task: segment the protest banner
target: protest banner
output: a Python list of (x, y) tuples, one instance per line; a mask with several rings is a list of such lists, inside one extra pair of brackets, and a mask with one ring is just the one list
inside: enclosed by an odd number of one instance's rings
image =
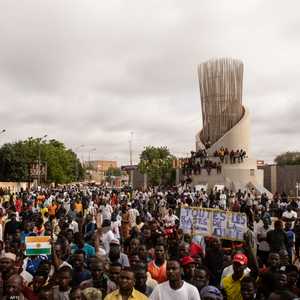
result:
[(194, 207), (188, 208), (181, 208), (180, 213), (180, 227), (183, 231), (187, 233), (198, 234), (205, 236), (212, 236), (220, 238), (240, 241), (244, 240), (244, 234), (247, 230), (247, 216), (243, 213), (213, 209)]
[(25, 238), (25, 244), (26, 248), (25, 255), (29, 256), (38, 255), (50, 255), (51, 253), (51, 251), (50, 236), (29, 236)]

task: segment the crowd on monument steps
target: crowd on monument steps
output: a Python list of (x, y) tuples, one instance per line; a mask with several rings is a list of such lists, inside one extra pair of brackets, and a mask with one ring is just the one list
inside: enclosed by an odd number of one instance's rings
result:
[(238, 163), (242, 163), (246, 157), (246, 152), (242, 149), (234, 151), (234, 150), (229, 151), (227, 148), (222, 147), (214, 152), (213, 156), (208, 156), (206, 149), (201, 149), (195, 152), (191, 150), (191, 156), (185, 159), (183, 164), (182, 169), (183, 174), (188, 176), (193, 175), (201, 175), (204, 169), (209, 176), (212, 169), (216, 169), (217, 173), (218, 174), (222, 172), (222, 164), (227, 163), (233, 164)]

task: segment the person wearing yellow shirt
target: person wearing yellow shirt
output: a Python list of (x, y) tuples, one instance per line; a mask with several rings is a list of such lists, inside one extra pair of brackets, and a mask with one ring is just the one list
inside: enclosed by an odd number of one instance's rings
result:
[(48, 213), (48, 208), (47, 207), (43, 207), (40, 209), (40, 213), (42, 214), (42, 217), (44, 217), (45, 213)]
[(119, 283), (119, 289), (118, 289), (107, 295), (104, 299), (105, 300), (146, 300), (150, 299), (147, 296), (140, 292), (135, 289), (134, 290), (135, 278), (134, 271), (129, 268), (125, 268), (120, 272)]
[(248, 260), (247, 256), (241, 253), (237, 253), (233, 258), (232, 267), (233, 265), (233, 274), (228, 276), (224, 277), (222, 281), (222, 285), (227, 297), (227, 300), (243, 300), (243, 298), (241, 294), (241, 281), (244, 277), (244, 270), (247, 266), (248, 262)]

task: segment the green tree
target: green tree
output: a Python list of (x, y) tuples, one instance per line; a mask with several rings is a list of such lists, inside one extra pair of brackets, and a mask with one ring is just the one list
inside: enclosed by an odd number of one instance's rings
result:
[(29, 168), (30, 164), (38, 162), (40, 155), (41, 162), (47, 164), (47, 179), (49, 182), (62, 183), (66, 183), (79, 180), (84, 177), (84, 170), (80, 162), (75, 153), (71, 150), (66, 148), (64, 144), (56, 140), (44, 141), (40, 139), (31, 137), (26, 140), (13, 143), (4, 144), (0, 149), (0, 179), (4, 181), (26, 181), (30, 180)]
[(154, 185), (163, 184), (168, 184), (172, 183), (174, 177), (173, 172), (172, 162), (175, 157), (172, 155), (167, 147), (159, 147), (147, 146), (140, 156), (140, 162), (138, 166), (139, 171), (144, 174), (147, 174), (148, 178), (150, 184)]
[(116, 177), (121, 176), (122, 172), (121, 172), (120, 168), (115, 168), (111, 166), (111, 168), (110, 166), (106, 172), (105, 171), (106, 179), (110, 184), (115, 176)]
[(293, 152), (286, 152), (279, 155), (274, 159), (275, 163), (279, 165), (299, 165), (300, 163), (300, 152), (296, 152), (297, 151)]
[(120, 168), (109, 167), (107, 171), (106, 172), (106, 176), (121, 176), (122, 172), (121, 172)]

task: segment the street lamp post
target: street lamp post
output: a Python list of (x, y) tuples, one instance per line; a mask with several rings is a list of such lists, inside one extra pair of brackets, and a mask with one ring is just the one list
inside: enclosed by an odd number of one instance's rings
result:
[(2, 129), (0, 132), (0, 135), (6, 132), (6, 129)]
[[(78, 181), (79, 173), (78, 167), (78, 163), (77, 154), (76, 157), (75, 163), (76, 173), (76, 181)], [(82, 144), (80, 145), (76, 148), (75, 149), (75, 155), (76, 153), (80, 148), (84, 147), (84, 145)]]
[(39, 142), (38, 149), (39, 150), (38, 155), (38, 186), (40, 185), (41, 179), (41, 143), (43, 139), (47, 138), (47, 134), (46, 134), (41, 138), (39, 138)]
[(88, 167), (87, 167), (89, 171), (88, 173), (89, 175), (89, 180), (92, 180), (93, 176), (93, 174), (91, 162), (91, 153), (97, 150), (95, 149), (97, 148), (93, 148), (89, 150), (88, 153)]
[(130, 184), (132, 188), (133, 184), (133, 172), (132, 168), (133, 162), (133, 151), (132, 149), (133, 135), (135, 133), (131, 132), (130, 133), (129, 147), (130, 163), (131, 168), (130, 173)]
[(88, 156), (89, 162), (89, 168), (91, 165), (91, 153), (97, 150), (95, 149), (97, 148), (92, 148), (94, 149), (89, 150), (89, 158)]
[(133, 136), (133, 132), (130, 133), (129, 147), (130, 161), (130, 166), (132, 166), (133, 162), (132, 155), (133, 157), (132, 152), (132, 146)]
[(2, 129), (0, 132), (0, 135), (6, 132), (6, 129)]

